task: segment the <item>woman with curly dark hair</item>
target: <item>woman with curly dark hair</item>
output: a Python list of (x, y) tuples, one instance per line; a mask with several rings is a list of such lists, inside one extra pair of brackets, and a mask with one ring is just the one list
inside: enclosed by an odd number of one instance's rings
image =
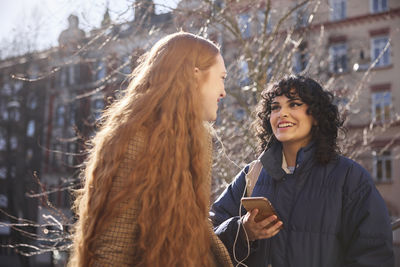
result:
[[(232, 259), (239, 265), (246, 266), (300, 267), (359, 266), (394, 266), (392, 233), (387, 209), (368, 172), (357, 163), (341, 155), (337, 145), (338, 131), (342, 129), (343, 124), (332, 94), (326, 91), (313, 79), (300, 76), (289, 76), (262, 93), (262, 100), (258, 108), (257, 135), (260, 140), (261, 157), (244, 168), (213, 205), (211, 215), (215, 231), (230, 251)], [(276, 214), (256, 222), (257, 208), (246, 212), (241, 205), (242, 196), (267, 197), (275, 209)]]

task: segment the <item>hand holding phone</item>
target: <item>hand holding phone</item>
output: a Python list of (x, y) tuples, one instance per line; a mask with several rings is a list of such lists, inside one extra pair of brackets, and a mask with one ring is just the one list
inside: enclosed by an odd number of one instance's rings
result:
[[(246, 230), (248, 237), (250, 241), (261, 239), (269, 238), (277, 234), (283, 227), (283, 223), (279, 219), (277, 213), (268, 199), (263, 197), (246, 197), (241, 200), (242, 204), (248, 212), (243, 219), (243, 225)], [(258, 209), (258, 213), (255, 215), (254, 209)]]
[(264, 197), (245, 197), (241, 199), (241, 200), (243, 207), (249, 212), (250, 212), (255, 209), (258, 209), (258, 213), (254, 219), (255, 223), (263, 220), (273, 215), (275, 215), (278, 217), (276, 212), (272, 205), (268, 199)]

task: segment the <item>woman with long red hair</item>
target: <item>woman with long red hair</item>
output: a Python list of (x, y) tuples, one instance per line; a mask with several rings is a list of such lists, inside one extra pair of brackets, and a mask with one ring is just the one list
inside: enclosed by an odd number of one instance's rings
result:
[(125, 93), (104, 112), (100, 129), (92, 140), (92, 145), (82, 173), (84, 187), (78, 192), (75, 204), (78, 220), (75, 226), (72, 250), (69, 266), (231, 266), (229, 255), (219, 239), (214, 235), (208, 219), (211, 171), (211, 143), (209, 122), (216, 119), (219, 100), (225, 96), (224, 81), (227, 72), (218, 47), (207, 39), (192, 34), (180, 32), (166, 36), (156, 43), (149, 52), (142, 57), (139, 66), (132, 72), (132, 79)]

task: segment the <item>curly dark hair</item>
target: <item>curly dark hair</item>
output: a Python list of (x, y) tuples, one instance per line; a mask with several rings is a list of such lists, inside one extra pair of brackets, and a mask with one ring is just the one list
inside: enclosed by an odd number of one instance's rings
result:
[(273, 85), (271, 89), (266, 89), (261, 93), (262, 99), (259, 104), (257, 109), (256, 134), (260, 141), (259, 148), (262, 151), (269, 147), (277, 140), (273, 133), (270, 122), (271, 108), (271, 104), (275, 97), (284, 95), (290, 99), (298, 97), (309, 106), (307, 112), (317, 121), (317, 125), (312, 126), (311, 133), (316, 146), (315, 154), (315, 158), (320, 164), (325, 164), (336, 157), (340, 152), (337, 142), (338, 131), (342, 130), (343, 121), (339, 113), (338, 108), (333, 102), (334, 98), (333, 94), (323, 89), (320, 84), (311, 78), (296, 75), (292, 75), (282, 79), (277, 83)]

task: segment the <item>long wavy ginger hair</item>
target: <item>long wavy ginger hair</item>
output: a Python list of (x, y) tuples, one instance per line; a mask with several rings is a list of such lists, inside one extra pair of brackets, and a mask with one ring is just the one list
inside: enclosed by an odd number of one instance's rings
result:
[[(207, 222), (210, 192), (209, 183), (210, 167), (210, 151), (209, 132), (203, 123), (199, 87), (199, 82), (193, 73), (196, 66), (205, 78), (209, 69), (215, 62), (220, 49), (209, 41), (193, 34), (181, 32), (167, 36), (157, 42), (149, 52), (141, 58), (141, 62), (132, 74), (132, 79), (123, 97), (112, 104), (103, 115), (101, 127), (92, 141), (92, 146), (83, 171), (84, 187), (79, 193), (75, 202), (78, 218), (74, 234), (74, 245), (70, 262), (78, 266), (91, 266), (93, 259), (93, 243), (107, 225), (108, 218), (115, 215), (115, 208), (120, 201), (127, 201), (138, 206), (137, 220), (139, 231), (136, 247), (141, 258), (137, 266), (210, 266), (209, 257), (210, 245)], [(140, 133), (141, 129), (146, 129), (145, 148), (138, 156), (133, 170), (127, 179), (128, 186), (116, 196), (109, 196), (108, 192), (125, 153), (130, 139)]]

